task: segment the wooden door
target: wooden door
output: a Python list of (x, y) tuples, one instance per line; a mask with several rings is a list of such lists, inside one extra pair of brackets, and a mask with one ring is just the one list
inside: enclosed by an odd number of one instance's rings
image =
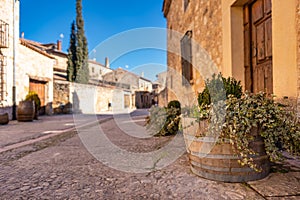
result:
[(273, 93), (273, 87), (272, 64), (272, 7), (271, 0), (251, 0), (248, 4), (244, 6), (244, 29), (245, 63), (245, 89), (252, 92), (256, 93), (262, 91), (266, 92), (269, 94)]
[(130, 96), (126, 94), (124, 96), (124, 106), (125, 108), (129, 108), (130, 106)]
[(29, 90), (32, 91), (36, 92), (38, 95), (40, 99), (41, 103), (41, 109), (43, 112), (45, 105), (45, 90), (46, 82), (39, 81), (31, 79), (30, 80), (30, 85)]

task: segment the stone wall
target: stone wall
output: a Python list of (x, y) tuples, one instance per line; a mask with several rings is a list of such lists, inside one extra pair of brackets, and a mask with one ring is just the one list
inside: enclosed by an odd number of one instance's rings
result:
[[(82, 113), (88, 114), (92, 114), (110, 110), (109, 109), (108, 104), (111, 103), (111, 110), (116, 111), (122, 110), (125, 108), (124, 101), (124, 95), (130, 95), (130, 93), (120, 89), (108, 86), (87, 85), (75, 83), (70, 83), (70, 88), (69, 93), (70, 101), (73, 106), (73, 110), (78, 108)], [(129, 105), (132, 105), (131, 101)]]
[(158, 105), (161, 107), (166, 107), (168, 103), (167, 100), (167, 88), (164, 88), (158, 95)]
[[(171, 3), (168, 12), (166, 13), (168, 33), (168, 69), (175, 69), (176, 73), (178, 73), (173, 76), (177, 77), (181, 76), (182, 71), (181, 68), (181, 58), (180, 41), (187, 31), (192, 31), (192, 39), (194, 44), (192, 46), (192, 62), (194, 66), (193, 73), (193, 81), (190, 82), (195, 93), (202, 91), (204, 84), (203, 78), (200, 74), (200, 72), (195, 68), (200, 66), (202, 61), (199, 54), (205, 52), (208, 54), (206, 58), (208, 60), (212, 60), (220, 70), (222, 67), (222, 16), (221, 0), (199, 0), (197, 1), (190, 1), (190, 2), (186, 10), (184, 10), (183, 1), (170, 1)], [(175, 90), (182, 85), (180, 78), (169, 77), (173, 75), (169, 73), (167, 82), (170, 89), (168, 95), (168, 102), (177, 97), (170, 91)], [(201, 67), (203, 67), (207, 70), (210, 66), (206, 65)]]
[[(109, 86), (84, 85), (84, 84), (73, 83), (65, 81), (55, 81), (54, 86), (54, 96), (53, 105), (54, 113), (59, 114), (64, 113), (70, 113), (74, 112), (76, 113), (80, 112), (86, 114), (95, 114), (108, 111), (109, 110), (114, 110), (116, 111), (125, 109), (124, 100), (124, 95), (131, 97), (133, 95), (129, 92), (128, 92)], [(130, 98), (130, 105), (133, 105), (132, 99)], [(108, 106), (109, 102), (113, 106), (109, 108)], [(132, 106), (129, 108), (133, 108)]]
[(67, 113), (71, 113), (71, 106), (69, 98), (69, 93), (70, 95), (69, 88), (69, 82), (65, 81), (55, 81), (53, 87), (54, 88), (53, 93), (53, 110), (55, 114)]

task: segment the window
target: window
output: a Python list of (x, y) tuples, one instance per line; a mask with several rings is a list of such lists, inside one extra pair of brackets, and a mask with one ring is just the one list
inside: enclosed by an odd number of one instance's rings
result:
[(173, 29), (172, 31), (172, 27), (171, 25), (168, 31), (169, 33), (169, 39), (172, 39), (172, 35)]
[(92, 67), (92, 73), (94, 73), (94, 67)]
[(192, 45), (191, 41), (192, 37), (192, 31), (188, 31), (185, 35), (181, 40), (181, 56), (182, 74), (182, 84), (185, 85), (189, 85), (193, 79), (193, 75), (192, 58)]
[(0, 21), (0, 48), (8, 48), (8, 40), (9, 34), (8, 36), (9, 31), (8, 28), (9, 28), (7, 23), (1, 20)]
[(188, 6), (190, 2), (190, 0), (183, 0), (184, 2), (184, 13), (186, 11)]

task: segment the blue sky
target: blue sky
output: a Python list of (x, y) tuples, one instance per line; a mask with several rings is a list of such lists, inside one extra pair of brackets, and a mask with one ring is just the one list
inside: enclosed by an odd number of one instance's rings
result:
[[(130, 41), (124, 41), (124, 43), (119, 43), (119, 47), (112, 47), (107, 51), (102, 49), (99, 53), (98, 47), (105, 41), (113, 41), (115, 37), (121, 34), (125, 34), (132, 29), (147, 27), (153, 27), (166, 28), (166, 22), (162, 12), (162, 8), (163, 0), (128, 0), (124, 1), (120, 0), (83, 0), (83, 15), (85, 22), (85, 31), (88, 41), (89, 48), (91, 58), (95, 57), (98, 62), (103, 63), (106, 56), (110, 57), (110, 53), (113, 48), (118, 48), (122, 45), (135, 42), (134, 37), (124, 38)], [(70, 31), (72, 21), (76, 19), (75, 4), (76, 0), (21, 0), (20, 11), (21, 16), (20, 21), (20, 32), (24, 32), (25, 38), (44, 43), (48, 43), (55, 42), (59, 39), (61, 34), (65, 35), (62, 39), (63, 45), (63, 51), (67, 51), (69, 43)], [(144, 72), (146, 78), (155, 79), (156, 74), (166, 69), (166, 53), (164, 50), (147, 48), (128, 52), (128, 53), (111, 60), (111, 68), (121, 67), (139, 74)], [(160, 40), (161, 48), (164, 49), (166, 45), (166, 34), (161, 34), (152, 35), (151, 40)]]

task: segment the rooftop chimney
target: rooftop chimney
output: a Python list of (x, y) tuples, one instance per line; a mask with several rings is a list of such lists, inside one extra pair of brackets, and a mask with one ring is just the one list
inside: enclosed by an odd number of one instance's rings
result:
[(59, 40), (57, 40), (57, 50), (60, 51), (62, 50), (62, 42)]
[(106, 57), (105, 60), (105, 66), (106, 68), (110, 68), (110, 65), (108, 57)]
[(21, 38), (24, 39), (24, 37), (25, 33), (23, 31), (21, 34)]

